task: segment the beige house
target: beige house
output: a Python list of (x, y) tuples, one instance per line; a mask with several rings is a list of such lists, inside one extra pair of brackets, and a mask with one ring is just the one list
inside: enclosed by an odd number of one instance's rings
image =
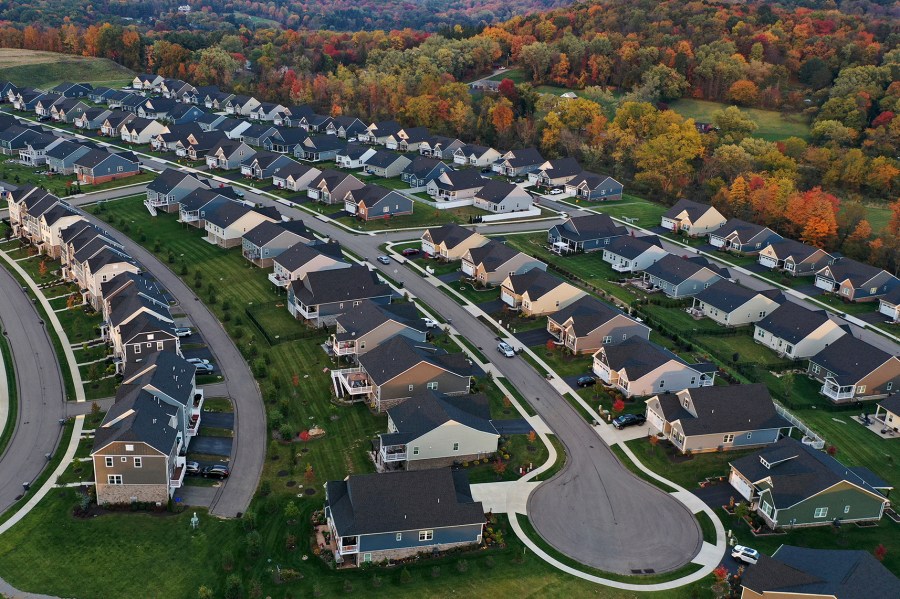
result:
[(206, 240), (224, 248), (236, 247), (242, 245), (243, 236), (263, 222), (279, 222), (274, 213), (268, 214), (238, 202), (224, 202), (206, 215), (205, 229), (207, 233)]
[(388, 432), (380, 434), (376, 450), (376, 465), (381, 469), (393, 469), (401, 466), (406, 470), (414, 470), (443, 467), (491, 456), (497, 451), (499, 436), (490, 419), (490, 409), (487, 397), (481, 394), (448, 396), (429, 391), (415, 396), (388, 410)]
[(461, 260), (470, 249), (482, 246), (488, 242), (488, 238), (472, 230), (456, 224), (448, 224), (440, 227), (427, 229), (422, 236), (422, 252), (433, 256), (437, 256), (449, 261)]
[(881, 399), (900, 391), (900, 357), (886, 352), (850, 335), (843, 335), (809, 359), (808, 375), (823, 384), (819, 392), (835, 403)]
[(486, 286), (498, 286), (509, 276), (515, 274), (521, 274), (535, 268), (546, 271), (547, 264), (494, 240), (490, 240), (484, 245), (470, 249), (462, 256), (461, 271), (467, 276)]
[(714, 207), (685, 199), (681, 199), (661, 217), (661, 226), (675, 233), (682, 232), (693, 237), (704, 236), (720, 228), (726, 223), (727, 219)]
[(335, 331), (332, 335), (329, 344), (330, 353), (338, 357), (347, 356), (353, 358), (366, 353), (392, 337), (402, 335), (421, 343), (426, 342), (427, 328), (413, 303), (404, 303), (380, 305), (367, 299), (362, 301), (356, 308), (337, 317)]
[(583, 291), (540, 269), (534, 268), (523, 274), (517, 274), (508, 276), (501, 285), (500, 299), (512, 309), (519, 310), (523, 316), (540, 316), (552, 313), (564, 308), (587, 294)]
[(768, 347), (780, 355), (790, 359), (806, 358), (817, 354), (846, 333), (845, 329), (832, 320), (824, 310), (809, 310), (793, 302), (786, 302), (765, 318), (755, 324), (754, 340)]
[(345, 261), (342, 255), (340, 244), (334, 243), (310, 245), (305, 243), (297, 243), (283, 252), (273, 259), (273, 272), (268, 275), (269, 280), (276, 286), (286, 288), (294, 281), (302, 279), (305, 275), (311, 272), (336, 269), (350, 268), (351, 264)]
[(593, 371), (604, 383), (615, 387), (628, 397), (649, 395), (690, 388), (712, 386), (715, 378), (716, 368), (711, 364), (698, 364), (690, 365), (673, 353), (640, 337), (632, 337), (615, 344), (603, 345), (593, 357)]
[(575, 354), (594, 354), (604, 343), (609, 344), (635, 337), (649, 340), (650, 328), (628, 316), (619, 310), (591, 296), (585, 295), (562, 309), (548, 316), (547, 330), (555, 339)]
[(62, 250), (63, 243), (61, 235), (62, 230), (73, 224), (84, 219), (81, 215), (68, 208), (59, 204), (44, 213), (39, 218), (41, 237), (40, 249), (53, 258), (59, 258)]
[(784, 302), (784, 296), (777, 289), (762, 291), (752, 290), (722, 278), (693, 297), (691, 312), (707, 317), (723, 326), (740, 326), (754, 323), (764, 318)]
[(140, 269), (133, 259), (122, 253), (107, 246), (83, 262), (83, 276), (79, 281), (85, 290), (85, 300), (97, 310), (102, 310), (102, 295), (101, 286), (120, 274), (129, 273), (139, 274)]

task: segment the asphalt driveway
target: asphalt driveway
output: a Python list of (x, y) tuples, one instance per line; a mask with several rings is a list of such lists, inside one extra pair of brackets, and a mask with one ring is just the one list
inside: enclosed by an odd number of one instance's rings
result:
[(216, 412), (209, 412), (203, 411), (201, 419), (201, 427), (206, 426), (223, 429), (233, 429), (234, 423), (234, 413)]
[(521, 342), (523, 346), (532, 347), (540, 345), (545, 345), (548, 340), (552, 339), (552, 337), (548, 331), (544, 328), (534, 329), (514, 334), (514, 337)]
[[(226, 437), (208, 437), (198, 436), (193, 439), (190, 444), (190, 452), (227, 457), (231, 455), (233, 439)], [(204, 423), (201, 420), (201, 430)]]

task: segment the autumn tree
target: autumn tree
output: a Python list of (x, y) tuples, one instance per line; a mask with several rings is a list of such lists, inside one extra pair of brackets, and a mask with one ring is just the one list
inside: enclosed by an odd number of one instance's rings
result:
[(513, 123), (514, 115), (511, 104), (508, 99), (504, 98), (497, 102), (491, 110), (491, 122), (495, 130), (502, 135), (508, 133)]
[(730, 106), (722, 110), (715, 111), (712, 115), (711, 120), (717, 129), (719, 138), (723, 143), (732, 144), (738, 143), (745, 138), (751, 135), (758, 129), (758, 125), (743, 112), (738, 108), (734, 106)]
[(492, 468), (496, 475), (499, 480), (503, 475), (507, 469), (508, 463), (503, 461), (500, 457), (497, 457), (494, 462)]
[(868, 221), (864, 219), (858, 223), (853, 231), (844, 242), (842, 246), (843, 252), (848, 256), (860, 260), (865, 260), (868, 256), (870, 249), (869, 243), (873, 232), (872, 228)]
[(759, 98), (759, 89), (757, 85), (751, 81), (744, 79), (734, 82), (729, 89), (729, 99), (738, 104), (746, 106), (756, 104)]
[(612, 405), (612, 410), (614, 414), (618, 414), (622, 412), (625, 408), (625, 403), (621, 398), (617, 398)]
[(833, 246), (837, 237), (837, 220), (836, 216), (839, 206), (839, 200), (832, 195), (824, 192), (819, 186), (807, 191), (795, 193), (789, 198), (787, 208), (787, 217), (795, 235), (799, 237), (801, 241), (821, 248)]
[(693, 161), (703, 153), (703, 145), (693, 120), (690, 119), (679, 124), (672, 123), (660, 134), (643, 143), (635, 152), (636, 164), (640, 171), (634, 177), (639, 181), (649, 184), (670, 197), (677, 197), (688, 184), (694, 172)]

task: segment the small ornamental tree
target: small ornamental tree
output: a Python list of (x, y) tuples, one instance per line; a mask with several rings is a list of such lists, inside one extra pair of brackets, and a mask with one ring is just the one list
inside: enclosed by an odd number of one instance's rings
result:
[(292, 376), (292, 383), (294, 387), (298, 387), (300, 383), (299, 373), (294, 373)]
[(612, 411), (616, 414), (620, 414), (625, 408), (625, 403), (621, 398), (617, 398), (614, 402), (612, 406)]
[(537, 437), (536, 432), (533, 430), (528, 433), (527, 438), (528, 442), (531, 444), (535, 443)]
[(310, 438), (310, 433), (306, 430), (305, 430), (300, 433), (300, 440), (303, 442), (308, 442)]
[(874, 551), (874, 555), (879, 561), (883, 561), (885, 559), (887, 552), (887, 548), (883, 544), (879, 543), (879, 544)]
[(837, 447), (833, 445), (829, 445), (826, 450), (826, 452), (829, 456), (833, 456), (832, 457), (836, 455), (838, 451)]
[(67, 308), (70, 309), (74, 308), (77, 304), (79, 297), (74, 293), (67, 298)]
[(308, 483), (312, 483), (315, 478), (315, 473), (312, 465), (309, 462), (306, 467), (305, 474), (305, 479)]
[(551, 352), (556, 348), (556, 345), (552, 339), (548, 339), (546, 343), (546, 349)]
[(507, 462), (505, 462), (498, 457), (493, 464), (493, 469), (497, 476), (499, 480), (505, 472), (507, 468)]
[(48, 267), (46, 261), (47, 260), (42, 260), (39, 264), (39, 270), (38, 268), (39, 273), (42, 277), (46, 275), (48, 271)]
[(286, 519), (289, 523), (293, 523), (299, 517), (300, 511), (299, 509), (293, 501), (291, 501), (286, 504), (284, 511), (284, 515)]

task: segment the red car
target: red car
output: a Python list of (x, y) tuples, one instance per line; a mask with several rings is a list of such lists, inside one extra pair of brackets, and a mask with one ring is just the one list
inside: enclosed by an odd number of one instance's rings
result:
[(405, 256), (412, 256), (420, 254), (420, 250), (416, 248), (407, 248), (403, 250), (402, 251), (402, 255)]

